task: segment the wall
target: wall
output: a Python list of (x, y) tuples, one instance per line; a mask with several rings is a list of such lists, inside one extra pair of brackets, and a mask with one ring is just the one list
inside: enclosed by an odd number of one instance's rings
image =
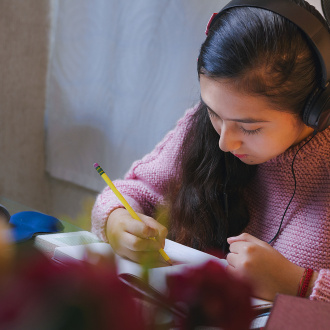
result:
[[(51, 4), (49, 0), (0, 0), (0, 7), (0, 69), (0, 195), (26, 205), (32, 208), (57, 216), (69, 216), (73, 221), (84, 212), (84, 217), (89, 216), (90, 205), (86, 211), (85, 198), (94, 199), (95, 193), (70, 184), (51, 179), (45, 171), (45, 143), (44, 116), (46, 89), (46, 77), (47, 73), (50, 18), (50, 12)], [(83, 226), (88, 227), (89, 223)]]
[(45, 211), (49, 208), (49, 185), (44, 172), (45, 165), (44, 152), (44, 127), (45, 84), (47, 65), (48, 32), (49, 24), (48, 16), (49, 2), (42, 0), (1, 0), (0, 5), (0, 44), (4, 47), (0, 48), (0, 144), (1, 159), (0, 166), (0, 194), (9, 198)]

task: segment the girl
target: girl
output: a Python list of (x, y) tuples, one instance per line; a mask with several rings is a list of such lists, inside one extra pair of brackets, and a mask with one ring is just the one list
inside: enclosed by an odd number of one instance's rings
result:
[[(290, 21), (268, 10), (251, 7), (235, 7), (226, 10), (212, 23), (207, 37), (201, 48), (198, 60), (198, 69), (201, 91), (201, 101), (197, 106), (189, 110), (176, 126), (151, 153), (134, 163), (124, 179), (114, 182), (144, 222), (133, 220), (107, 186), (97, 198), (92, 213), (92, 231), (104, 240), (109, 242), (117, 253), (136, 261), (164, 246), (165, 236), (182, 243), (203, 250), (218, 248), (227, 253), (228, 271), (246, 279), (252, 284), (255, 296), (272, 300), (277, 293), (306, 296), (315, 299), (330, 301), (330, 253), (329, 192), (329, 148), (330, 130), (327, 126), (315, 134), (313, 129), (303, 122), (301, 113), (309, 96), (318, 86), (321, 76), (319, 64), (303, 33)], [(168, 229), (153, 218), (158, 205), (167, 206)], [(303, 0), (286, 0), (311, 12), (328, 28), (321, 15)], [(147, 237), (156, 237), (158, 241), (148, 240)]]

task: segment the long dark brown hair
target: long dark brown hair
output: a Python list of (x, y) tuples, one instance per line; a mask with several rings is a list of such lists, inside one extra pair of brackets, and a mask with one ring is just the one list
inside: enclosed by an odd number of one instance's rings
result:
[[(316, 87), (319, 71), (313, 52), (307, 43), (305, 37), (295, 25), (278, 15), (266, 10), (248, 7), (227, 9), (213, 25), (205, 41), (201, 46), (198, 62), (198, 73), (216, 79), (226, 80), (237, 90), (247, 94), (265, 97), (278, 111), (288, 111), (299, 115), (310, 93)], [(201, 103), (191, 119), (186, 133), (181, 151), (176, 160), (177, 176), (170, 186), (169, 201), (169, 228), (170, 238), (182, 243), (202, 250), (216, 248), (226, 251), (228, 247), (226, 241), (227, 237), (241, 233), (248, 223), (249, 215), (243, 196), (244, 189), (256, 172), (257, 166), (246, 165), (229, 153), (222, 152), (218, 145), (219, 137), (211, 123), (205, 106)], [(301, 0), (291, 0), (308, 9), (322, 20), (313, 7)]]

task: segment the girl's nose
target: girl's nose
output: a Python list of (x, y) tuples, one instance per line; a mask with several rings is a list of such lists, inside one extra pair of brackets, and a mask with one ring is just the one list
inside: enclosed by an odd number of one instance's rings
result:
[(238, 137), (233, 130), (225, 129), (227, 128), (222, 127), (219, 140), (219, 147), (222, 151), (227, 152), (231, 152), (237, 150), (241, 147), (242, 142), (241, 141)]

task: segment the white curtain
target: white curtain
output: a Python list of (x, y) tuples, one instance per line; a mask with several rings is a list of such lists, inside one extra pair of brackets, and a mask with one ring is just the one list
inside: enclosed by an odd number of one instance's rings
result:
[[(104, 184), (93, 167), (93, 162), (98, 162), (112, 179), (122, 177), (132, 162), (152, 150), (155, 145), (183, 114), (185, 109), (195, 104), (199, 98), (199, 90), (196, 72), (196, 62), (200, 46), (205, 37), (204, 31), (211, 14), (220, 10), (229, 0), (51, 0), (53, 5), (53, 22), (46, 111), (47, 153), (47, 170), (54, 177), (71, 182), (97, 191), (103, 188)], [(321, 11), (321, 0), (316, 0), (308, 1)]]
[(94, 162), (98, 162), (112, 179), (122, 177), (132, 162), (152, 150), (155, 145), (183, 114), (186, 108), (193, 106), (199, 100), (199, 90), (196, 69), (196, 62), (200, 46), (205, 37), (204, 31), (211, 14), (220, 10), (228, 0), (92, 0), (53, 0), (53, 28), (48, 79), (48, 89), (46, 111), (47, 153), (47, 170), (54, 177), (72, 182), (90, 189), (99, 190), (104, 187), (104, 183), (92, 166)]

